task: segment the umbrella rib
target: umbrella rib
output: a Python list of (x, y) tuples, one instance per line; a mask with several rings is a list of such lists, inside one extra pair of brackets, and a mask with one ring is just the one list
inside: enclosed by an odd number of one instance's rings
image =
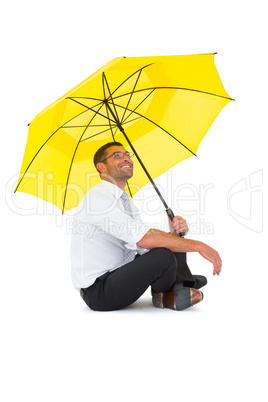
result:
[(130, 117), (133, 112), (135, 112), (135, 111), (148, 97), (154, 92), (154, 88), (140, 103), (136, 106), (134, 110), (129, 113), (129, 114), (123, 122), (123, 123), (127, 121), (126, 120)]
[(134, 92), (137, 84), (140, 77), (141, 73), (142, 70), (140, 70), (137, 78), (132, 91), (128, 100), (128, 102), (126, 106), (126, 108), (123, 114), (120, 124), (122, 124), (123, 121), (126, 113), (126, 111), (128, 107)]
[[(81, 142), (81, 140), (85, 132), (90, 125), (93, 120), (96, 116), (98, 112), (99, 111), (95, 111), (95, 113), (91, 119), (87, 126), (81, 135), (79, 140), (74, 151), (70, 165), (69, 170), (65, 187), (65, 190), (63, 202), (63, 206), (62, 213), (64, 213), (64, 209), (66, 200), (67, 190), (69, 180), (72, 167), (74, 158), (76, 154), (78, 147)], [(100, 111), (100, 108), (104, 105), (101, 105), (99, 109)]]
[(127, 182), (126, 181), (127, 187), (129, 191), (131, 198), (133, 197), (132, 194), (131, 190), (129, 186), (128, 181)]
[(51, 134), (50, 136), (43, 144), (36, 153), (28, 165), (24, 173), (23, 174), (23, 175), (17, 185), (14, 191), (14, 194), (18, 189), (18, 188), (22, 181), (29, 168), (41, 150), (50, 139), (50, 138), (58, 132), (61, 128), (60, 126), (56, 131)]
[(120, 84), (112, 93), (112, 95), (128, 80), (139, 71), (140, 71), (153, 64), (155, 63), (151, 63), (149, 64), (144, 66), (139, 69), (133, 73), (123, 81)]
[[(177, 87), (152, 87), (150, 88), (145, 88), (134, 91), (134, 93), (143, 92), (141, 91), (146, 91), (154, 89), (154, 90), (159, 89), (168, 89), (181, 90), (195, 92), (201, 93), (209, 95), (230, 100), (235, 100), (232, 98), (212, 93), (194, 89), (189, 88)], [(123, 96), (129, 95), (131, 92), (123, 94), (114, 97), (114, 99), (116, 99)]]
[[(111, 123), (109, 116), (109, 109), (107, 103), (105, 103), (106, 108), (106, 112), (109, 119), (110, 130), (113, 138), (113, 141), (115, 141), (115, 133), (114, 135)], [(116, 128), (116, 125), (115, 126)]]
[(85, 97), (77, 96), (78, 97), (74, 96), (76, 97), (66, 97), (66, 99), (68, 99), (72, 100), (76, 98), (79, 99), (83, 99), (94, 100), (99, 101), (99, 103), (103, 102), (103, 100), (98, 98), (89, 97)]
[[(88, 127), (88, 125), (70, 126), (65, 126), (65, 125), (60, 128), (79, 128)], [(99, 124), (101, 125), (92, 125), (89, 127), (108, 127), (108, 124), (101, 124), (103, 125)]]
[(111, 98), (114, 109), (118, 123), (119, 121), (119, 119), (116, 108), (115, 107), (112, 96), (107, 80), (105, 73), (104, 72), (102, 73), (105, 80), (108, 91), (110, 96), (109, 97)]
[[(109, 128), (107, 129), (102, 131), (98, 133), (83, 139), (79, 142), (81, 142), (85, 141), (99, 135), (103, 133), (111, 130), (111, 128)], [(113, 133), (112, 134), (113, 136)]]
[[(28, 165), (26, 169), (18, 183), (14, 191), (14, 194), (18, 189), (18, 188), (26, 174), (29, 168), (41, 150), (52, 137), (62, 128), (67, 128), (69, 127), (64, 127), (66, 123), (67, 124), (75, 118), (79, 116), (88, 111), (89, 110), (87, 110), (80, 113), (74, 117), (55, 130), (50, 136), (41, 146), (32, 159)], [(87, 106), (80, 103), (80, 104), (88, 109), (89, 109)], [(75, 101), (75, 100), (69, 97), (65, 99), (69, 99)], [(94, 99), (96, 98), (92, 98), (90, 99)], [(100, 105), (98, 104), (99, 105), (94, 105), (96, 106)], [(93, 111), (95, 112), (94, 109)], [(98, 100), (97, 98), (96, 100)], [(79, 103), (78, 101), (77, 103)]]
[(103, 72), (102, 77), (103, 92), (105, 101), (106, 113), (108, 118), (111, 134), (114, 142), (115, 140), (115, 135), (114, 135), (111, 123), (109, 116), (109, 109), (107, 103), (106, 97), (105, 86), (104, 80), (105, 76)]
[(105, 86), (104, 77), (105, 79), (104, 71), (102, 75), (102, 79), (103, 93), (104, 99), (106, 99)]
[[(82, 106), (87, 108), (87, 110), (86, 110), (82, 112), (81, 112), (75, 116), (73, 117), (61, 126), (61, 128), (64, 128), (65, 124), (67, 124), (79, 116), (87, 112), (88, 111), (88, 107), (85, 105), (81, 103), (79, 104), (82, 105)], [(74, 98), (69, 97), (65, 98), (73, 101), (75, 101)], [(95, 107), (99, 106), (102, 102), (101, 100), (101, 102), (93, 106)], [(87, 99), (92, 99), (90, 98), (84, 98)], [(79, 103), (78, 101), (77, 103)]]
[[(196, 156), (196, 154), (190, 149), (175, 137), (170, 133), (158, 124), (152, 120), (145, 116), (137, 112), (134, 113), (138, 114), (140, 116), (153, 124), (158, 127), (169, 135), (178, 142), (185, 148), (193, 155)], [(115, 104), (117, 107), (121, 107), (122, 109), (122, 106)], [(131, 111), (129, 108), (128, 110)], [(132, 111), (133, 112), (135, 111)]]
[[(89, 110), (90, 110), (99, 115), (109, 120), (109, 117), (106, 116), (101, 113), (99, 113), (99, 111), (97, 111), (90, 107), (85, 105), (80, 102), (79, 102), (75, 99), (74, 98), (70, 98), (70, 99), (79, 104), (85, 107)], [(115, 124), (117, 122), (111, 119)], [(101, 105), (102, 108), (103, 104), (103, 102)], [(98, 109), (100, 110), (100, 108)]]
[(127, 121), (128, 117), (124, 120), (126, 121), (122, 123), (123, 125), (123, 123), (126, 124), (130, 123), (136, 120), (141, 119), (141, 116), (139, 116), (137, 117)]

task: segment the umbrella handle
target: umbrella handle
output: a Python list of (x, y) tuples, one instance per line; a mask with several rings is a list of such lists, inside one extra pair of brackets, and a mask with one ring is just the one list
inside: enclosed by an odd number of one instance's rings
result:
[[(166, 210), (167, 214), (169, 217), (172, 222), (175, 216), (173, 212), (170, 208), (167, 208)], [(184, 237), (185, 236), (185, 232), (180, 232), (179, 235), (180, 237)]]

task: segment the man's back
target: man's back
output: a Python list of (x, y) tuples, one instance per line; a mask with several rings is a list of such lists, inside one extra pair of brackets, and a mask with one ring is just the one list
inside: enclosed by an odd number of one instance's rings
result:
[(133, 214), (133, 218), (126, 214), (121, 197), (123, 192), (119, 187), (103, 179), (102, 182), (93, 187), (85, 196), (79, 205), (76, 213), (74, 217), (71, 244), (72, 280), (76, 289), (88, 287), (94, 282), (96, 278), (102, 275), (108, 271), (113, 271), (124, 263), (124, 253), (125, 247), (135, 250), (142, 254), (148, 250), (138, 248), (136, 244), (147, 232), (151, 227), (143, 223), (141, 219), (138, 210), (130, 198), (130, 204)]

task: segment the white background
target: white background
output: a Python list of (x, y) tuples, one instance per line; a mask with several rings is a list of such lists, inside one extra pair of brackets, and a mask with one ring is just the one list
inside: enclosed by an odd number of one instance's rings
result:
[[(267, 127), (267, 11), (265, 1), (171, 1), (90, 1), (76, 0), (16, 1), (1, 6), (1, 162), (1, 228), (2, 236), (0, 296), (1, 316), (1, 400), (7, 402), (20, 400), (33, 401), (162, 401), (170, 398), (185, 401), (209, 401), (266, 400), (267, 322), (267, 229), (265, 213), (267, 165), (266, 147)], [(71, 284), (69, 252), (71, 213), (65, 215), (31, 196), (21, 193), (12, 194), (20, 168), (27, 137), (27, 124), (44, 108), (83, 80), (111, 59), (120, 56), (133, 56), (206, 53), (217, 52), (216, 64), (226, 90), (236, 100), (224, 108), (199, 147), (197, 158), (190, 158), (156, 180), (170, 205), (177, 208), (174, 212), (184, 214), (193, 230), (189, 237), (204, 241), (219, 251), (223, 261), (221, 277), (213, 277), (211, 264), (194, 253), (188, 259), (192, 272), (206, 275), (208, 279), (203, 302), (191, 309), (181, 312), (153, 309), (149, 291), (135, 304), (123, 311), (104, 313), (89, 311)], [(165, 228), (165, 217), (152, 190), (147, 188), (147, 203), (143, 213), (144, 219)], [(172, 197), (178, 187), (184, 185), (179, 199)], [(143, 206), (139, 198), (136, 205)]]

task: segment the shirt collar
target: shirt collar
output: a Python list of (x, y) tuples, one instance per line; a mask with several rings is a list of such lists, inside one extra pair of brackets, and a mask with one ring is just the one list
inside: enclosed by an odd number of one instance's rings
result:
[(105, 190), (109, 192), (117, 199), (119, 199), (121, 196), (123, 192), (123, 190), (116, 185), (112, 183), (105, 180), (101, 180), (101, 184), (105, 189)]

